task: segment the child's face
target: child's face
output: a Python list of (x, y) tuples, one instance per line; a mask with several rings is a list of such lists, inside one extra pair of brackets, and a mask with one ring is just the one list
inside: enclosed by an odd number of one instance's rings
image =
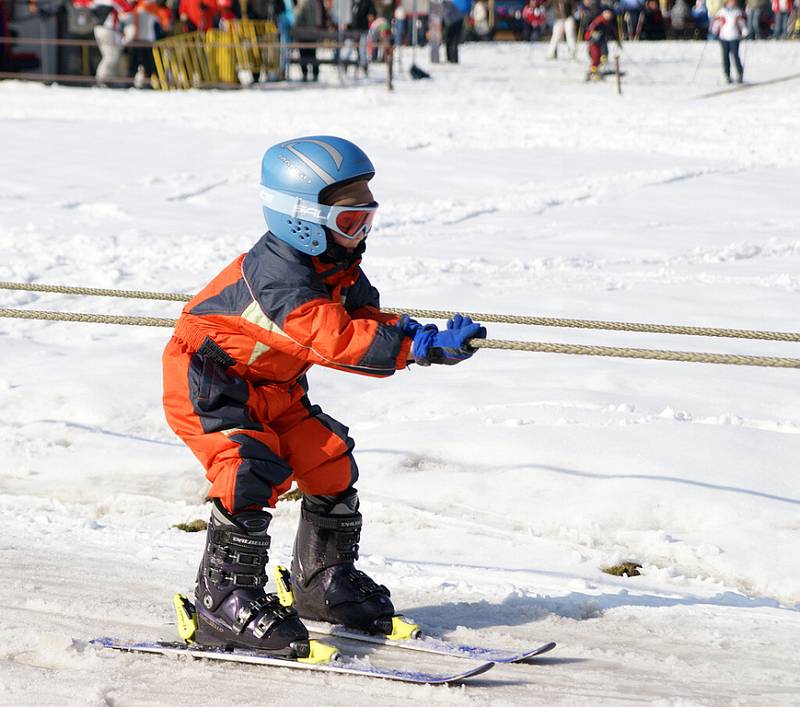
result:
[[(350, 206), (364, 206), (375, 203), (375, 200), (366, 180), (361, 180), (343, 186), (332, 191), (325, 200), (325, 203), (329, 205)], [(353, 239), (349, 239), (331, 230), (330, 235), (334, 242), (343, 247), (349, 250), (355, 249), (365, 236), (363, 235)]]

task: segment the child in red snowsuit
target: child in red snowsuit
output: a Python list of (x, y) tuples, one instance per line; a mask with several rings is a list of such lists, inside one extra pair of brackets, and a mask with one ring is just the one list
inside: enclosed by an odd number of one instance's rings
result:
[[(353, 567), (358, 554), (361, 517), (355, 483), (359, 474), (348, 429), (309, 401), (307, 372), (314, 364), (374, 377), (386, 377), (410, 364), (458, 363), (475, 353), (468, 340), (487, 335), (484, 328), (465, 317), (453, 317), (445, 331), (381, 311), (378, 294), (359, 265), (378, 205), (368, 186), (375, 168), (360, 148), (341, 138), (315, 135), (272, 146), (262, 160), (262, 203), (269, 230), (248, 252), (238, 256), (186, 305), (164, 353), (164, 405), (168, 422), (206, 468), (213, 505), (206, 547), (197, 577), (196, 596), (198, 643), (257, 648), (301, 658), (309, 650), (308, 634), (299, 617), (330, 621), (377, 633), (391, 633), (394, 611), (387, 589)], [(282, 607), (274, 594), (264, 594), (271, 514), (265, 512), (294, 481), (304, 496), (290, 577), (296, 608)]]
[(603, 55), (607, 50), (608, 39), (614, 39), (619, 45), (619, 40), (613, 11), (606, 8), (589, 24), (585, 33), (584, 38), (588, 43), (588, 49), (591, 61), (590, 72), (590, 76), (597, 76), (599, 71), (599, 66)]

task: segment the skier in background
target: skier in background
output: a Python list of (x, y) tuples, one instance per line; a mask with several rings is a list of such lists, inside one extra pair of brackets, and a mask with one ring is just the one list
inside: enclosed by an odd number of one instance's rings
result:
[[(250, 251), (237, 257), (185, 306), (164, 353), (164, 406), (168, 423), (206, 468), (213, 505), (195, 591), (198, 626), (195, 639), (200, 644), (255, 648), (300, 658), (309, 650), (308, 633), (300, 617), (328, 621), (375, 633), (389, 633), (395, 614), (388, 589), (355, 568), (362, 521), (355, 483), (359, 474), (348, 429), (309, 402), (307, 372), (314, 364), (382, 379), (411, 364), (457, 364), (473, 355), (469, 340), (486, 336), (485, 328), (458, 314), (449, 321), (446, 330), (380, 311), (378, 291), (371, 285), (360, 265), (378, 205), (368, 185), (376, 170), (366, 154), (353, 143), (338, 137), (312, 136), (273, 145), (262, 158), (262, 208), (269, 230)], [(291, 569), (295, 607), (283, 606), (276, 595), (265, 593), (271, 515), (267, 511), (295, 480), (303, 498)]]
[(589, 71), (587, 75), (587, 80), (598, 79), (602, 78), (599, 69), (602, 57), (607, 50), (608, 40), (613, 39), (621, 47), (617, 29), (616, 19), (612, 10), (606, 7), (589, 25), (583, 38), (588, 42), (588, 50), (591, 62)]
[(741, 40), (747, 36), (747, 24), (745, 16), (735, 0), (726, 0), (724, 7), (717, 12), (712, 23), (712, 34), (718, 38), (722, 50), (723, 70), (727, 83), (731, 83), (731, 57), (737, 70), (737, 83), (742, 83), (744, 67), (739, 56), (739, 45)]

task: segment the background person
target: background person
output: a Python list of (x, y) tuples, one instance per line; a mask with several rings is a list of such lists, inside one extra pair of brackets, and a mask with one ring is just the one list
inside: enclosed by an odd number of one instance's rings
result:
[[(136, 5), (132, 14), (135, 28), (135, 40), (145, 42), (154, 42), (166, 35), (172, 29), (172, 15), (164, 0), (153, 2), (149, 0), (140, 0)], [(151, 76), (155, 71), (155, 64), (152, 47), (131, 47), (131, 68), (135, 70), (134, 87), (139, 88), (147, 86)]]
[(442, 4), (442, 15), (447, 63), (459, 63), (459, 45), (462, 39), (464, 28), (464, 19), (469, 13), (471, 9), (472, 0), (445, 0)]
[(741, 39), (747, 36), (747, 23), (744, 14), (737, 4), (736, 0), (726, 0), (725, 5), (717, 13), (712, 24), (712, 32), (719, 40), (722, 52), (723, 69), (726, 82), (731, 84), (731, 58), (735, 66), (737, 75), (736, 82), (742, 84), (744, 68), (739, 55), (739, 46)]
[(557, 59), (557, 53), (559, 42), (566, 41), (570, 58), (574, 58), (576, 54), (576, 24), (574, 14), (576, 10), (574, 0), (554, 0), (551, 6), (553, 10), (555, 18), (550, 43), (547, 56), (548, 59)]
[(124, 47), (123, 34), (124, 25), (128, 22), (135, 6), (127, 0), (113, 0), (101, 4), (109, 9), (103, 24), (94, 27), (94, 34), (101, 56), (95, 75), (96, 80), (99, 85), (104, 85), (111, 80), (120, 76), (120, 61)]
[(492, 29), (489, 22), (489, 11), (485, 0), (476, 0), (471, 12), (472, 26), (474, 34), (474, 38), (478, 41), (485, 41), (492, 39)]
[(527, 4), (523, 9), (522, 15), (523, 23), (523, 39), (530, 41), (537, 41), (541, 36), (544, 30), (546, 22), (546, 11), (544, 5), (545, 0), (528, 0)]
[(591, 63), (587, 79), (600, 79), (599, 67), (602, 57), (607, 51), (608, 40), (613, 39), (621, 46), (618, 33), (615, 15), (611, 9), (606, 7), (589, 25), (585, 33), (584, 39), (588, 42), (588, 47)]
[[(295, 9), (295, 20), (297, 40), (310, 43), (318, 40), (317, 34), (327, 25), (327, 15), (321, 0), (299, 0)], [(319, 64), (315, 47), (304, 47), (299, 50), (301, 74), (303, 82), (308, 81), (310, 71), (312, 80), (316, 82), (319, 78)]]
[(643, 11), (640, 17), (640, 26), (637, 35), (639, 39), (652, 41), (666, 39), (666, 25), (662, 11), (657, 0), (647, 0)]
[(774, 24), (773, 39), (784, 39), (787, 35), (789, 14), (792, 12), (792, 0), (772, 0), (772, 8), (774, 15)]
[(701, 39), (705, 39), (708, 37), (709, 23), (710, 25), (708, 10), (706, 3), (706, 0), (696, 0), (691, 12), (692, 17), (695, 27), (696, 38)]
[(762, 14), (762, 10), (763, 0), (746, 0), (746, 11), (748, 27), (749, 37), (752, 40), (760, 39), (760, 22)]

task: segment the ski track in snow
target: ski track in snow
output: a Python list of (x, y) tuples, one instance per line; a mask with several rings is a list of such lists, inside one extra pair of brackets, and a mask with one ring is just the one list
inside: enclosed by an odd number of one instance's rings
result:
[[(173, 524), (207, 516), (206, 484), (194, 458), (164, 425), (160, 404), (160, 355), (167, 331), (3, 320), (0, 333), (5, 366), (0, 373), (0, 572), (8, 587), (0, 604), (0, 705), (163, 705), (364, 704), (699, 705), (800, 705), (800, 563), (796, 550), (800, 521), (798, 372), (486, 351), (458, 368), (414, 370), (382, 382), (315, 369), (311, 398), (350, 426), (356, 445), (365, 522), (360, 565), (391, 589), (398, 608), (450, 640), (519, 649), (555, 639), (559, 648), (530, 665), (502, 665), (461, 687), (425, 687), (98, 651), (87, 643), (95, 635), (174, 639), (171, 594), (191, 591), (204, 537), (172, 529)], [(364, 265), (384, 305), (796, 331), (800, 265), (794, 186), (798, 181), (796, 82), (697, 101), (720, 86), (718, 54), (699, 42), (626, 44), (622, 99), (612, 83), (584, 85), (583, 62), (543, 62), (541, 45), (466, 45), (461, 66), (436, 65), (432, 82), (410, 82), (402, 71), (392, 97), (375, 81), (342, 89), (323, 66), (323, 87), (306, 90), (172, 93), (88, 90), (0, 83), (0, 120), (11, 140), (3, 151), (10, 168), (0, 180), (0, 279), (193, 293), (263, 232), (257, 188), (260, 151), (288, 134), (341, 133), (362, 143), (379, 167), (373, 185), (382, 213)], [(491, 325), (490, 337), (797, 356), (797, 344)], [(175, 317), (179, 304), (2, 291), (2, 306)], [(800, 61), (800, 44), (749, 43), (746, 70), (754, 82), (782, 76)], [(274, 512), (272, 562), (289, 563), (298, 507), (281, 503)], [(640, 578), (611, 577), (600, 568), (632, 558), (642, 564)], [(374, 664), (403, 658), (364, 649)]]

